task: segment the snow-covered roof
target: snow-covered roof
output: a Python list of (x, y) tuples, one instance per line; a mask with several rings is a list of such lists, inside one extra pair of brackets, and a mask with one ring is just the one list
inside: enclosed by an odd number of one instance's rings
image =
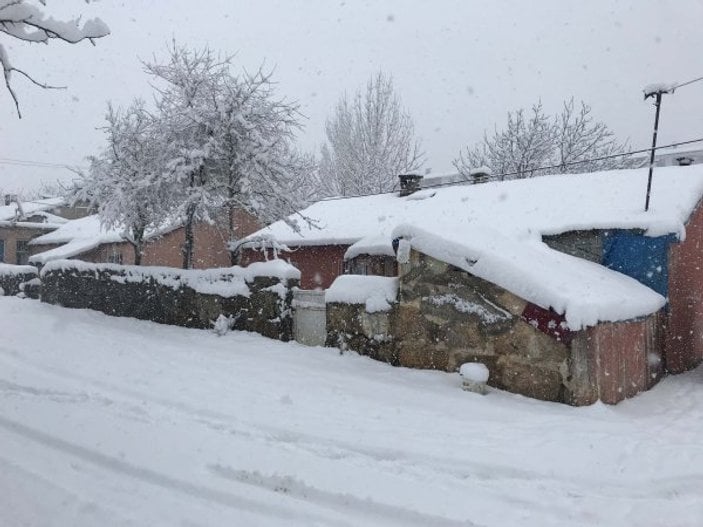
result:
[[(48, 211), (61, 206), (65, 205), (65, 198), (48, 198), (38, 200), (21, 202), (21, 209), (24, 214), (24, 217), (30, 216), (40, 212)], [(18, 210), (17, 203), (14, 202), (9, 205), (0, 206), (0, 221), (10, 221), (18, 218)]]
[[(101, 224), (99, 215), (91, 215), (81, 218), (68, 221), (54, 231), (38, 237), (30, 241), (30, 245), (59, 245), (61, 246), (33, 255), (28, 259), (33, 263), (44, 264), (50, 261), (70, 258), (96, 248), (103, 244), (124, 242), (123, 229), (107, 229)], [(144, 235), (146, 239), (162, 235), (179, 226), (179, 224), (170, 223), (161, 229), (149, 231)]]
[(347, 250), (344, 255), (345, 260), (351, 259), (357, 256), (362, 255), (391, 256), (396, 256), (392, 246), (392, 239), (386, 235), (374, 235), (363, 238), (350, 246)]
[(299, 220), (300, 233), (281, 220), (251, 236), (269, 235), (291, 247), (335, 244), (350, 245), (369, 237), (407, 237), (416, 248), (485, 278), (540, 306), (564, 313), (571, 328), (575, 329), (601, 321), (623, 320), (652, 313), (664, 305), (664, 298), (632, 279), (598, 265), (556, 252), (542, 243), (541, 236), (576, 230), (624, 228), (641, 229), (650, 236), (674, 233), (684, 238), (685, 224), (703, 194), (703, 166), (663, 167), (655, 170), (650, 211), (644, 212), (647, 169), (608, 171), (585, 174), (557, 175), (523, 180), (426, 189), (402, 198), (395, 193), (355, 198), (328, 200), (316, 203), (300, 212), (316, 222), (311, 227)]
[(102, 226), (98, 215), (92, 215), (69, 221), (54, 231), (38, 237), (30, 241), (30, 245), (59, 245), (61, 246), (34, 255), (29, 258), (30, 262), (43, 264), (53, 260), (69, 258), (93, 249), (104, 243), (114, 243), (124, 241), (119, 231), (106, 229)]

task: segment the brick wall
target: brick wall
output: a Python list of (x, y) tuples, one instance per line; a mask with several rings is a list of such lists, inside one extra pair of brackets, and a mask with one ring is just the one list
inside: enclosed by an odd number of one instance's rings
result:
[[(334, 280), (344, 272), (344, 255), (349, 245), (327, 245), (325, 246), (303, 246), (295, 248), (290, 252), (282, 252), (279, 257), (289, 262), (301, 271), (301, 289), (328, 289)], [(242, 253), (242, 266), (254, 262), (260, 262), (265, 260), (265, 256), (260, 250), (244, 249)], [(273, 256), (269, 253), (269, 259)]]
[[(28, 228), (17, 226), (11, 227), (0, 227), (0, 240), (2, 240), (4, 245), (4, 257), (0, 262), (11, 264), (18, 264), (17, 254), (16, 250), (18, 241), (28, 242), (33, 239), (39, 236), (47, 233), (50, 229), (44, 229)], [(31, 246), (28, 248), (31, 250)]]
[(686, 226), (686, 239), (681, 243), (671, 244), (669, 251), (670, 272), (669, 277), (669, 312), (665, 353), (665, 364), (668, 371), (676, 373), (693, 368), (703, 360), (703, 207), (700, 202)]

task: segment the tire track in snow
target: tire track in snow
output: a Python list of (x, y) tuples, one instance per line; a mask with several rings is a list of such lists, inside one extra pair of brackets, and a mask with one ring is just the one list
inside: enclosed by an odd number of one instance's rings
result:
[(91, 449), (72, 443), (6, 418), (0, 416), (0, 428), (51, 449), (68, 455), (110, 471), (171, 491), (175, 491), (188, 496), (215, 503), (236, 510), (243, 510), (251, 513), (280, 518), (284, 522), (293, 519), (304, 521), (307, 525), (317, 521), (326, 525), (353, 526), (353, 523), (332, 520), (328, 517), (301, 512), (291, 507), (279, 505), (275, 507), (270, 504), (260, 503), (254, 500), (183, 480), (143, 467), (138, 466)]
[[(426, 481), (429, 474), (444, 478), (449, 477), (461, 484), (472, 480), (484, 490), (505, 496), (503, 485), (508, 481), (532, 490), (537, 486), (549, 497), (568, 498), (564, 504), (553, 503), (546, 505), (512, 495), (511, 499), (516, 503), (558, 513), (557, 508), (563, 507), (562, 512), (568, 512), (571, 504), (587, 498), (611, 500), (629, 499), (644, 500), (666, 499), (671, 496), (695, 498), (699, 496), (698, 488), (703, 484), (703, 474), (691, 474), (684, 483), (680, 478), (662, 478), (637, 485), (626, 482), (605, 482), (601, 479), (585, 479), (561, 478), (526, 470), (487, 463), (434, 456), (417, 452), (410, 453), (381, 447), (364, 447), (354, 444), (252, 422), (244, 422), (235, 416), (142, 392), (58, 368), (38, 364), (0, 346), (0, 360), (7, 359), (64, 382), (69, 378), (130, 400), (139, 402), (148, 401), (173, 413), (184, 415), (191, 420), (216, 431), (260, 441), (277, 448), (282, 444), (293, 450), (303, 451), (314, 456), (334, 460), (349, 460), (358, 464), (392, 462), (394, 468), (420, 482)], [(657, 488), (656, 492), (650, 490), (653, 482)]]
[[(534, 472), (507, 467), (416, 453), (409, 454), (399, 450), (380, 447), (364, 447), (338, 440), (333, 440), (309, 434), (252, 422), (244, 422), (234, 415), (195, 406), (117, 385), (62, 369), (38, 364), (7, 350), (0, 348), (0, 354), (13, 361), (47, 376), (48, 375), (65, 383), (67, 378), (71, 378), (83, 384), (89, 384), (98, 389), (138, 402), (149, 401), (172, 412), (178, 412), (187, 416), (192, 420), (217, 431), (230, 433), (231, 435), (262, 440), (275, 445), (282, 443), (332, 460), (361, 458), (375, 462), (405, 463), (409, 469), (417, 467), (416, 461), (420, 460), (428, 464), (427, 469), (439, 475), (454, 474), (458, 479), (465, 480), (473, 476), (483, 480), (504, 479), (525, 481), (528, 485), (533, 485), (535, 479), (550, 479)], [(253, 429), (256, 433), (250, 432), (244, 428)], [(563, 481), (555, 480), (561, 485)]]
[(441, 517), (417, 512), (390, 505), (377, 502), (371, 499), (362, 499), (350, 494), (331, 493), (309, 485), (291, 476), (267, 476), (255, 471), (244, 471), (221, 465), (209, 465), (209, 470), (213, 473), (228, 480), (253, 486), (336, 509), (349, 510), (356, 514), (365, 513), (373, 517), (383, 516), (394, 519), (402, 525), (414, 525), (440, 527), (479, 527), (469, 520), (461, 521), (456, 521)]

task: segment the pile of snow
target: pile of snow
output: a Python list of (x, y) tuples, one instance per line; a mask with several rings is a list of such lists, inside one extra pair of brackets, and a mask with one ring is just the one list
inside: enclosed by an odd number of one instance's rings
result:
[(395, 256), (390, 236), (378, 235), (364, 238), (353, 244), (348, 248), (344, 255), (344, 259), (347, 260), (352, 259), (360, 255), (385, 256)]
[(290, 280), (299, 280), (301, 277), (301, 272), (295, 267), (289, 263), (281, 259), (276, 259), (268, 261), (252, 263), (246, 267), (235, 266), (234, 269), (238, 269), (240, 273), (247, 277), (248, 282), (257, 277), (276, 277), (283, 281)]
[[(93, 273), (96, 278), (103, 272), (110, 273), (110, 279), (119, 283), (139, 283), (149, 280), (176, 290), (184, 287), (188, 287), (200, 293), (220, 296), (226, 298), (237, 296), (248, 297), (252, 294), (248, 285), (258, 277), (274, 277), (284, 281), (291, 279), (299, 279), (301, 273), (291, 265), (281, 260), (255, 263), (247, 267), (235, 267), (198, 270), (183, 270), (167, 267), (145, 266), (128, 266), (113, 264), (97, 264), (74, 260), (56, 260), (48, 263), (42, 268), (41, 276), (51, 272), (60, 271), (64, 273), (78, 272), (83, 273)], [(274, 285), (271, 290), (281, 294)], [(276, 285), (285, 288), (283, 284)]]
[(483, 363), (464, 363), (460, 368), (460, 374), (463, 379), (477, 383), (486, 383), (489, 378), (489, 370)]
[(343, 275), (337, 277), (325, 294), (325, 303), (364, 304), (368, 313), (387, 311), (391, 309), (391, 304), (397, 301), (399, 278), (391, 277), (356, 275)]

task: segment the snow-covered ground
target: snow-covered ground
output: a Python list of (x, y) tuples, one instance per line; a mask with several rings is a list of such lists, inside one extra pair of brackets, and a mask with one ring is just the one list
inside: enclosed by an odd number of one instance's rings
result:
[(666, 379), (652, 391), (614, 407), (573, 408), (494, 391), (485, 396), (462, 392), (460, 375), (397, 368), (336, 350), (280, 343), (251, 334), (233, 333), (220, 337), (209, 331), (190, 330), (41, 304), (35, 301), (0, 297), (0, 526), (195, 526), (254, 525), (535, 526), (698, 526), (703, 519), (703, 369)]

